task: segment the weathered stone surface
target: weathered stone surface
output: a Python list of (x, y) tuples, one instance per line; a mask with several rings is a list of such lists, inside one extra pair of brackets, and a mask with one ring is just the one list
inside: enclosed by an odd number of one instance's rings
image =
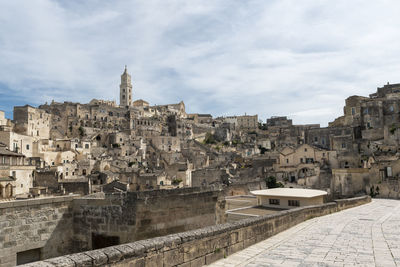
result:
[[(94, 265), (127, 266), (166, 266), (172, 265), (193, 266), (200, 266), (240, 250), (244, 247), (256, 241), (261, 240), (285, 230), (292, 226), (300, 223), (307, 219), (331, 213), (336, 212), (338, 208), (336, 203), (329, 203), (317, 206), (304, 207), (275, 214), (247, 219), (237, 222), (225, 225), (205, 227), (205, 228), (162, 237), (145, 240), (88, 252), (69, 255), (65, 256), (75, 262), (77, 266), (91, 266), (92, 261)], [(354, 205), (366, 203), (371, 200), (367, 197), (355, 200), (349, 200), (349, 204), (345, 201), (341, 204), (342, 208), (351, 207)], [(288, 262), (287, 265), (296, 265), (292, 262)], [(110, 259), (115, 263), (106, 263)], [(143, 195), (139, 194), (138, 199)], [(297, 244), (296, 247), (302, 247)], [(279, 263), (275, 262), (271, 265)]]
[(56, 266), (48, 262), (44, 261), (39, 261), (41, 262), (37, 262), (29, 263), (22, 266), (26, 267), (52, 267)]
[(205, 256), (204, 256), (197, 258), (191, 261), (190, 264), (191, 267), (199, 267), (205, 265)]
[(174, 266), (183, 263), (183, 258), (184, 260), (183, 253), (183, 248), (176, 248), (178, 249), (168, 250), (170, 251), (165, 251), (163, 256), (164, 262), (164, 267), (167, 266)]
[(74, 254), (67, 255), (64, 257), (67, 257), (74, 261), (76, 267), (87, 267), (92, 266), (92, 261), (93, 261), (91, 257), (90, 257), (84, 253), (78, 253)]
[(91, 258), (92, 258), (93, 265), (97, 266), (105, 264), (107, 264), (108, 260), (108, 258), (106, 254), (100, 250), (94, 250), (90, 251), (82, 252), (85, 254)]
[(113, 247), (109, 247), (102, 249), (102, 252), (107, 255), (108, 259), (108, 263), (113, 263), (119, 261), (123, 256), (121, 252), (117, 249)]
[[(400, 231), (398, 224), (400, 217), (400, 201), (396, 200), (374, 199), (371, 203), (325, 216), (311, 219), (301, 223), (268, 239), (254, 245), (215, 263), (210, 266), (277, 266), (397, 266), (400, 262)], [(352, 200), (347, 204), (345, 199), (343, 207), (352, 207)]]
[(161, 253), (152, 253), (148, 254), (144, 260), (145, 260), (145, 266), (148, 267), (156, 267), (163, 266), (163, 254)]
[(70, 258), (61, 256), (61, 257), (52, 258), (52, 259), (45, 260), (45, 262), (52, 264), (55, 266), (62, 267), (75, 267), (75, 262), (72, 260)]

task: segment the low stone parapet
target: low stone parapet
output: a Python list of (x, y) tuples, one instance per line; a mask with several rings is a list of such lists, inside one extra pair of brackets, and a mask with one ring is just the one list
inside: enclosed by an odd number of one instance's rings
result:
[(339, 200), (321, 205), (302, 207), (283, 211), (273, 214), (252, 218), (244, 219), (236, 222), (217, 225), (180, 233), (100, 249), (63, 256), (25, 265), (33, 267), (44, 266), (121, 266), (203, 266), (225, 257), (274, 235), (308, 219), (325, 215), (367, 203), (371, 201), (369, 195), (355, 198)]

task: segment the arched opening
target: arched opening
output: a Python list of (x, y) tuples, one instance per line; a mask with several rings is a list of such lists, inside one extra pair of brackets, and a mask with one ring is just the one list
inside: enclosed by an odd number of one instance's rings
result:
[(4, 198), (3, 191), (4, 188), (3, 185), (0, 184), (0, 199), (3, 198)]
[(11, 184), (10, 183), (6, 185), (5, 190), (5, 197), (7, 198), (11, 198), (13, 195), (13, 188)]

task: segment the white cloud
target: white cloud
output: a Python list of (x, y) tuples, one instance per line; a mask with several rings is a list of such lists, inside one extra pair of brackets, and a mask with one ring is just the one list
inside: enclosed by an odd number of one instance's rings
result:
[(119, 78), (125, 63), (134, 78), (134, 98), (142, 98), (156, 104), (185, 101), (188, 111), (218, 115), (257, 113), (262, 119), (274, 115), (291, 115), (296, 123), (320, 123), (324, 125), (341, 114), (345, 97), (356, 94), (367, 95), (386, 82), (397, 82), (400, 65), (399, 2), (394, 0), (376, 1), (311, 1), (277, 0), (273, 1), (183, 0), (165, 1), (161, 0), (133, 1), (53, 1), (47, 0), (29, 1), (0, 1), (0, 93), (20, 97), (33, 104), (39, 104), (52, 99), (85, 102), (93, 98), (117, 99)]

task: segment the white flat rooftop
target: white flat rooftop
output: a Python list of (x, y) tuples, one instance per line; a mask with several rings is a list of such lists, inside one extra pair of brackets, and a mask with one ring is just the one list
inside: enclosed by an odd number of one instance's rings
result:
[(291, 188), (272, 188), (274, 189), (270, 189), (251, 191), (250, 193), (257, 196), (264, 196), (285, 197), (292, 197), (307, 198), (311, 198), (319, 196), (327, 195), (327, 192), (320, 190), (309, 189)]

